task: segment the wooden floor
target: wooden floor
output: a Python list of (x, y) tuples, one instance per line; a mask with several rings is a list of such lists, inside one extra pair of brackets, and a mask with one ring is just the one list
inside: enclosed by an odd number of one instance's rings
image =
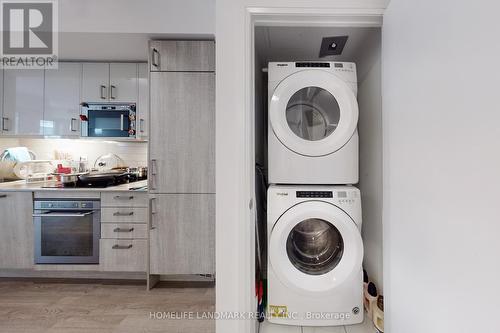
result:
[[(127, 285), (119, 284), (43, 282), (0, 280), (0, 333), (13, 333), (19, 332), (28, 333), (80, 333), (84, 332), (101, 333), (109, 332), (118, 333), (164, 332), (175, 333), (215, 332), (215, 321), (201, 318), (205, 311), (215, 311), (215, 288), (205, 286), (184, 288), (179, 287), (157, 288), (147, 292), (144, 285)], [(195, 319), (169, 319), (164, 315), (175, 311), (180, 318), (181, 312), (190, 312)], [(153, 313), (157, 313), (156, 319)]]

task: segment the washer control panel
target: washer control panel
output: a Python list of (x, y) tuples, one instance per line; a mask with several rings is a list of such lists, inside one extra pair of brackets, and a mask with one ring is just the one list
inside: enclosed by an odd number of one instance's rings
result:
[(331, 191), (296, 191), (296, 197), (299, 198), (333, 198), (333, 192)]

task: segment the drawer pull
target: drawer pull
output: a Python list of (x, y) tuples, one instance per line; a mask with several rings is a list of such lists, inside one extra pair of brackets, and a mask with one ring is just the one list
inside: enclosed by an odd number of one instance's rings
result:
[(116, 228), (112, 231), (117, 232), (131, 232), (135, 229), (133, 227), (131, 228), (126, 229), (124, 228)]
[(0, 198), (5, 198), (8, 196), (6, 194), (2, 194), (1, 196), (0, 194)]
[(133, 245), (132, 244), (126, 245), (120, 245), (116, 244), (112, 246), (112, 249), (129, 249), (133, 247)]
[(134, 196), (122, 196), (118, 195), (113, 197), (115, 198), (113, 199), (118, 200), (130, 200), (134, 199)]
[(115, 212), (114, 214), (113, 212), (113, 216), (130, 216), (134, 215), (134, 212), (123, 213), (119, 212)]

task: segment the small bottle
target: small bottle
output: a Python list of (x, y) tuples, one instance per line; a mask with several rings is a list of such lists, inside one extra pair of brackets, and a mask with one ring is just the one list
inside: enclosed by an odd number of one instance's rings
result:
[(367, 312), (368, 317), (372, 320), (373, 313), (373, 309), (377, 300), (377, 289), (374, 283), (370, 282), (368, 285), (367, 289), (364, 296), (364, 305)]
[(384, 332), (384, 306), (383, 295), (379, 295), (377, 301), (374, 306), (373, 313), (373, 322), (377, 330), (382, 333)]

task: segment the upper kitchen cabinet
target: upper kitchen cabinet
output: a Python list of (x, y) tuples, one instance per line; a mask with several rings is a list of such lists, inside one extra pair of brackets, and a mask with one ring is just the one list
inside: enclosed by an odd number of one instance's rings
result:
[(148, 77), (149, 71), (147, 63), (138, 63), (138, 98), (137, 105), (138, 137), (142, 139), (147, 139), (149, 134), (149, 100)]
[(3, 93), (4, 97), (3, 102), (2, 127), (2, 133), (5, 135), (43, 135), (44, 82), (44, 69), (32, 69), (28, 70), (22, 69), (8, 69), (4, 71)]
[(137, 102), (138, 86), (137, 67), (137, 63), (110, 63), (110, 71), (109, 98), (111, 102)]
[(150, 41), (150, 71), (215, 71), (215, 41), (175, 41), (171, 40), (163, 41)]
[(57, 69), (46, 70), (45, 77), (44, 131), (44, 135), (76, 136), (80, 136), (79, 125), (81, 80), (82, 72), (82, 63), (64, 63), (60, 62)]
[(83, 63), (82, 80), (82, 102), (105, 102), (109, 100), (109, 63)]
[(137, 102), (138, 87), (137, 82), (137, 63), (83, 63), (82, 94), (82, 102)]

